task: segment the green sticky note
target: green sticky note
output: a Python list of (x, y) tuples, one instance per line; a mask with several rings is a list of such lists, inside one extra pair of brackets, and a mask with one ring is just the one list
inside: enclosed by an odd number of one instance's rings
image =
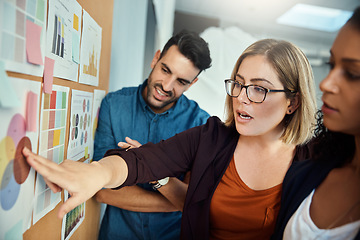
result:
[(88, 155), (88, 147), (89, 146), (85, 147), (85, 158), (86, 160), (89, 156)]
[(74, 31), (72, 33), (72, 58), (73, 62), (77, 63), (78, 64), (80, 63), (79, 58), (79, 51), (80, 41), (80, 37), (78, 33)]

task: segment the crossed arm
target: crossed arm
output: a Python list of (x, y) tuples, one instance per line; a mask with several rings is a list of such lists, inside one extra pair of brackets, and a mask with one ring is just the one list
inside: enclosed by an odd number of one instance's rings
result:
[[(117, 190), (107, 189), (103, 189), (96, 193), (95, 198), (98, 202), (105, 203), (113, 206), (131, 211), (144, 212), (165, 212), (182, 211), (188, 186), (189, 176), (189, 172), (183, 182), (175, 177), (171, 178), (167, 184), (158, 189), (158, 192), (151, 192), (137, 186), (128, 186)], [(120, 142), (119, 146), (123, 148), (134, 147), (138, 147), (142, 145), (140, 143), (127, 137), (125, 142)]]
[(176, 178), (170, 178), (169, 183), (157, 190), (160, 192), (151, 192), (137, 186), (128, 186), (117, 190), (107, 189), (103, 189), (96, 193), (95, 197), (98, 202), (105, 203), (117, 207), (131, 211), (144, 212), (165, 212), (182, 211), (185, 199), (187, 188), (187, 184), (183, 182)]

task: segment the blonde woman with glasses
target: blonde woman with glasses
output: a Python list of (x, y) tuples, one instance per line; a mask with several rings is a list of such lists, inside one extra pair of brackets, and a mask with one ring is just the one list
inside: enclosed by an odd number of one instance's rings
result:
[(267, 39), (256, 42), (247, 48), (237, 61), (230, 79), (224, 82), (228, 95), (226, 104), (227, 116), (225, 124), (216, 117), (211, 117), (205, 125), (193, 128), (157, 144), (146, 144), (139, 148), (126, 151), (117, 149), (108, 151), (102, 161), (85, 164), (65, 160), (62, 164), (58, 165), (24, 150), (29, 163), (45, 178), (54, 192), (65, 188), (74, 195), (59, 208), (60, 218), (72, 208), (94, 195), (101, 187), (116, 188), (178, 175), (191, 170), (191, 176), (184, 205), (181, 230), (181, 239), (269, 239), (274, 230), (275, 222), (280, 206), (280, 199), (283, 179), (292, 162), (305, 159), (308, 155), (307, 143), (312, 137), (311, 129), (314, 124), (316, 108), (312, 70), (307, 59), (301, 50), (289, 42)]

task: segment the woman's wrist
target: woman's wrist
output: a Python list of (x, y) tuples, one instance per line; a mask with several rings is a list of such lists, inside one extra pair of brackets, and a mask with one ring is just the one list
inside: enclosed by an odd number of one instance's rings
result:
[(107, 169), (107, 165), (102, 163), (99, 161), (94, 161), (89, 164), (92, 164), (96, 169), (96, 175), (98, 179), (97, 180), (101, 187), (102, 188), (109, 184), (111, 180), (111, 172)]
[(104, 158), (97, 162), (98, 163), (96, 167), (98, 168), (99, 174), (100, 175), (102, 179), (100, 180), (103, 184), (102, 187), (107, 188), (114, 188), (119, 186), (123, 184), (125, 181), (127, 177), (128, 171), (127, 165), (123, 159), (120, 156), (116, 155), (112, 155)]

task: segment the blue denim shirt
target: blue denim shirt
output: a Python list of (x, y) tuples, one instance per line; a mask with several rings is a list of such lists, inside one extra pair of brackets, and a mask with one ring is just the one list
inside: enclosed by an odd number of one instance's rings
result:
[[(155, 114), (146, 103), (141, 94), (147, 82), (146, 80), (142, 85), (135, 87), (124, 88), (115, 92), (108, 93), (102, 102), (99, 115), (98, 124), (95, 136), (94, 151), (94, 160), (98, 160), (102, 158), (106, 151), (110, 149), (118, 148), (117, 143), (121, 141), (125, 141), (126, 136), (138, 141), (142, 144), (149, 142), (156, 143), (171, 137), (175, 134), (196, 126), (204, 124), (210, 115), (200, 108), (197, 103), (182, 95), (171, 109), (161, 114)], [(103, 240), (108, 239), (173, 239), (180, 239), (181, 212), (157, 213), (134, 212), (118, 208), (108, 205), (100, 228), (99, 239)], [(152, 191), (150, 184), (142, 184), (141, 186), (146, 189)]]

